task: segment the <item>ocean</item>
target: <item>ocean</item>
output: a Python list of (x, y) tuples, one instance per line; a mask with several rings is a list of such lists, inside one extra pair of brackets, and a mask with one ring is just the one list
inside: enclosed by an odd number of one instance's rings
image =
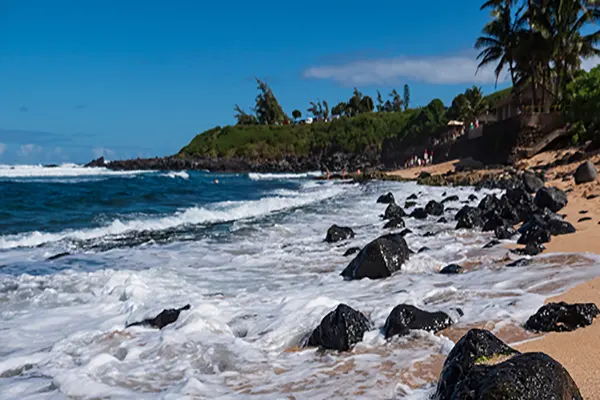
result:
[[(100, 168), (84, 168), (73, 164), (50, 168), (38, 166), (0, 166), (0, 391), (2, 399), (380, 399), (427, 399), (434, 387), (431, 364), (445, 357), (460, 334), (477, 325), (518, 341), (530, 338), (520, 328), (547, 298), (600, 274), (600, 260), (592, 254), (553, 254), (537, 256), (529, 266), (509, 268), (506, 247), (483, 248), (493, 234), (455, 229), (454, 213), (465, 204), (476, 206), (483, 195), (502, 191), (422, 187), (414, 183), (317, 181), (314, 174), (218, 174), (206, 172), (111, 171)], [(344, 281), (339, 274), (353, 257), (342, 256), (349, 247), (362, 246), (386, 232), (381, 215), (386, 208), (375, 199), (391, 190), (400, 205), (413, 193), (419, 206), (457, 194), (459, 201), (446, 203), (448, 221), (404, 219), (413, 233), (405, 237), (414, 253), (400, 272), (384, 280)], [(342, 302), (364, 313), (375, 326), (351, 352), (340, 353), (301, 347), (324, 316)], [(447, 312), (456, 322), (453, 327), (436, 335), (419, 331), (386, 342), (380, 330), (393, 307), (404, 302), (426, 310)], [(126, 324), (157, 315), (162, 310), (187, 305), (192, 306), (174, 323), (160, 330), (138, 327), (125, 329)], [(349, 226), (357, 233), (353, 239), (335, 244), (324, 243), (325, 232), (333, 224)], [(462, 264), (468, 272), (452, 276), (438, 274), (439, 268), (452, 263)], [(467, 200), (474, 193), (479, 200)]]

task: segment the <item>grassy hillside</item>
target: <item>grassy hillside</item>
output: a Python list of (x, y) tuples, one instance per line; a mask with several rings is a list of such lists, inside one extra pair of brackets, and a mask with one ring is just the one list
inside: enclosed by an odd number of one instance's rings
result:
[(329, 122), (318, 122), (308, 125), (241, 125), (217, 127), (197, 135), (191, 142), (180, 151), (181, 156), (230, 158), (235, 157), (245, 157), (255, 159), (275, 159), (285, 155), (305, 156), (322, 152), (338, 151), (352, 153), (358, 153), (366, 151), (380, 151), (384, 139), (400, 135), (407, 130), (407, 125), (420, 111), (410, 110), (405, 112), (365, 113), (352, 118), (345, 117)]

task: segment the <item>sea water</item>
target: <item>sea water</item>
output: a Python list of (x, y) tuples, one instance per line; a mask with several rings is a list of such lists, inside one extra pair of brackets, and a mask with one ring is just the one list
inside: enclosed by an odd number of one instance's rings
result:
[[(432, 217), (426, 220), (404, 219), (413, 233), (405, 236), (410, 248), (416, 251), (426, 245), (431, 250), (412, 255), (400, 272), (385, 280), (344, 281), (339, 274), (352, 258), (342, 256), (349, 247), (362, 246), (386, 232), (381, 217), (386, 205), (376, 204), (377, 197), (391, 190), (401, 206), (409, 195), (416, 193), (418, 206), (456, 194), (460, 201), (445, 203), (449, 209), (478, 204), (467, 199), (473, 193), (480, 199), (489, 192), (465, 188), (429, 188), (410, 183), (372, 182), (364, 184), (313, 180), (314, 174), (220, 174), (187, 171), (171, 172), (136, 171), (122, 172), (68, 165), (52, 168), (33, 166), (0, 166), (0, 398), (5, 399), (349, 399), (426, 399), (433, 389), (432, 360), (443, 360), (459, 335), (475, 325), (499, 333), (518, 330), (546, 299), (600, 273), (600, 261), (592, 255), (548, 255), (535, 258), (530, 266), (509, 269), (506, 247), (482, 248), (492, 237), (489, 233), (455, 230), (452, 209), (444, 214), (449, 223), (439, 223)], [(368, 315), (374, 327), (351, 352), (340, 353), (302, 347), (303, 343), (324, 316), (342, 302)], [(393, 307), (403, 303), (450, 314), (457, 325), (439, 334), (420, 332), (386, 341), (379, 330)], [(125, 329), (126, 324), (157, 315), (163, 309), (180, 307), (190, 304), (175, 323), (160, 330), (138, 327)], [(351, 226), (357, 236), (345, 242), (330, 245), (323, 240), (329, 225)], [(468, 273), (454, 276), (440, 275), (439, 268), (451, 263), (464, 264)]]

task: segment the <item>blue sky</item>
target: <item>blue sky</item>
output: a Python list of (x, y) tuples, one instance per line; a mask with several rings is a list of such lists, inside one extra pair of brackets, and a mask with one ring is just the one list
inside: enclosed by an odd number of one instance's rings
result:
[(373, 3), (344, 0), (291, 2), (267, 0), (257, 2), (239, 1), (160, 1), (0, 0), (0, 141), (0, 163), (36, 163), (85, 162), (101, 154), (110, 159), (173, 154), (195, 135), (213, 126), (233, 123), (233, 106), (250, 107), (256, 94), (253, 76), (267, 79), (287, 112), (297, 108), (304, 112), (310, 101), (320, 99), (333, 104), (350, 97), (353, 85), (374, 97), (377, 87), (384, 93), (409, 83), (413, 105), (423, 105), (437, 96), (447, 103), (467, 86), (478, 84), (488, 93), (493, 89), (493, 77), (488, 69), (475, 75), (476, 64), (473, 43), (489, 15), (479, 10), (481, 1), (463, 0), (459, 3), (437, 0), (421, 2), (383, 0)]

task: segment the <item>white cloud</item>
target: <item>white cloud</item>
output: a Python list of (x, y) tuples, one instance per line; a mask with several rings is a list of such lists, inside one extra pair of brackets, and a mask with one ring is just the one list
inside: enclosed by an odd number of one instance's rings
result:
[(600, 57), (596, 56), (587, 59), (583, 59), (582, 62), (581, 66), (584, 70), (588, 71), (600, 64)]
[[(303, 75), (308, 78), (333, 80), (345, 85), (368, 85), (392, 83), (401, 78), (407, 80), (436, 84), (482, 84), (495, 82), (494, 66), (485, 67), (477, 71), (478, 62), (475, 57), (459, 56), (451, 56), (447, 57), (397, 58), (357, 61), (341, 65), (319, 66), (308, 68)], [(503, 82), (507, 76), (500, 75), (499, 82)]]
[(24, 144), (20, 146), (19, 154), (22, 156), (27, 156), (32, 154), (41, 153), (43, 149), (42, 147), (34, 144)]
[(113, 157), (117, 154), (112, 150), (108, 148), (97, 147), (99, 148), (94, 148), (93, 147), (92, 152), (95, 158), (105, 157), (106, 158)]
[(2, 155), (6, 149), (6, 145), (4, 143), (0, 143), (0, 155)]

